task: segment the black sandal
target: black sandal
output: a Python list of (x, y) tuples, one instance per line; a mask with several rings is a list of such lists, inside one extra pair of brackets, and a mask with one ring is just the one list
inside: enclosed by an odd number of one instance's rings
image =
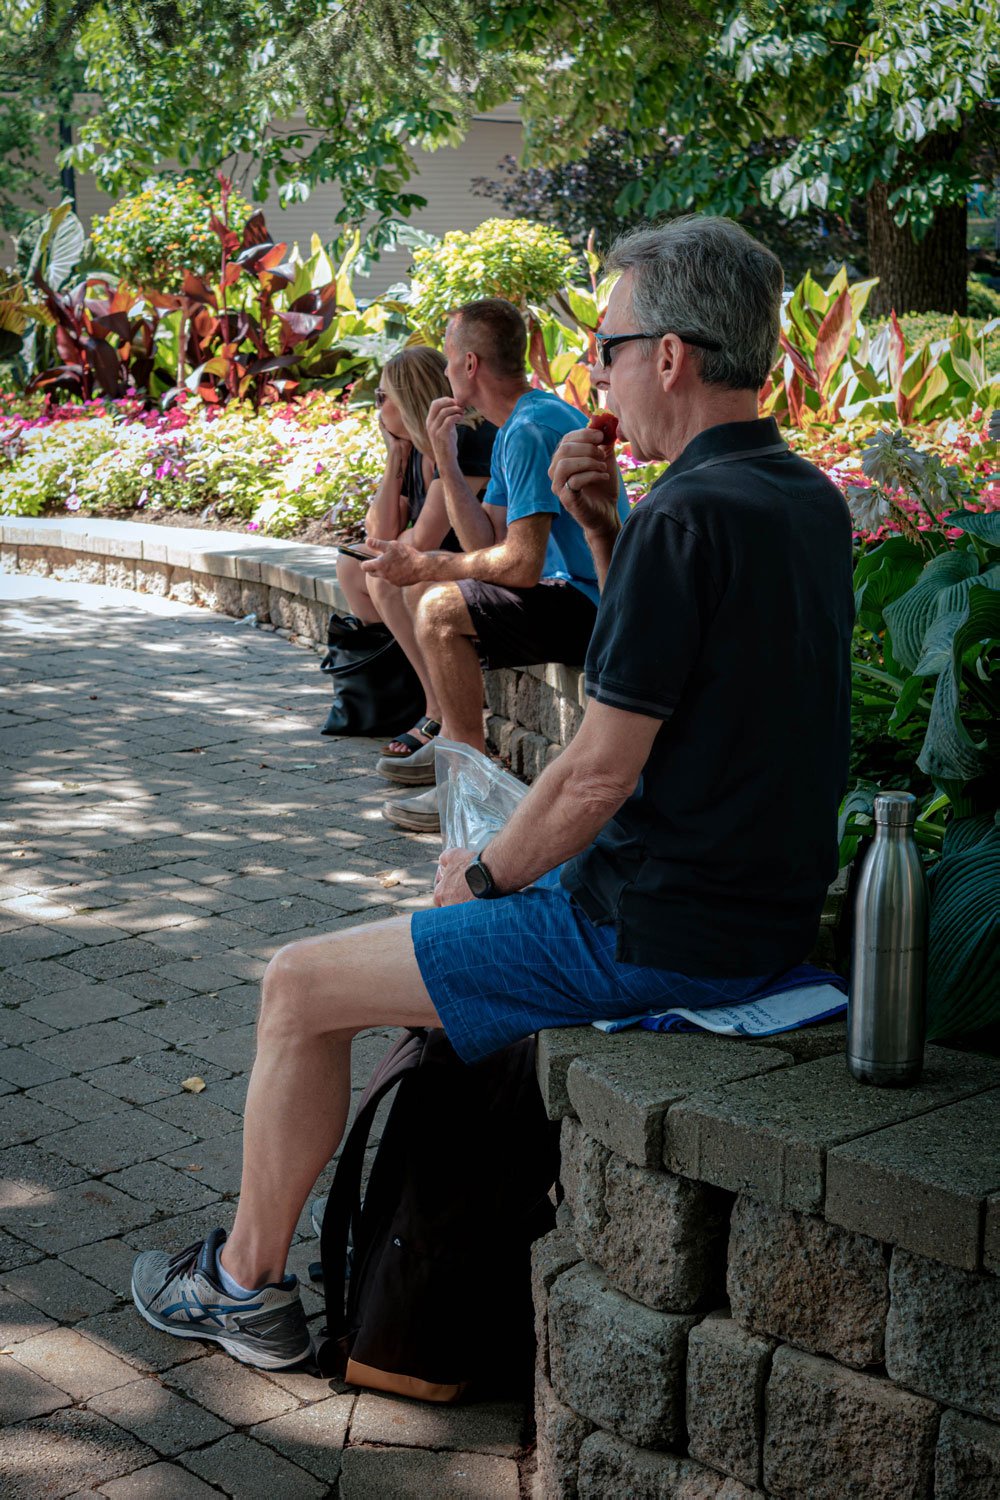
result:
[(399, 743), (408, 747), (405, 753), (391, 750), (388, 745), (382, 747), (381, 755), (386, 758), (393, 759), (406, 759), (440, 733), (441, 723), (426, 717), (416, 728), (418, 732), (427, 736), (426, 740), (417, 739), (414, 734), (409, 732), (397, 734), (390, 743)]

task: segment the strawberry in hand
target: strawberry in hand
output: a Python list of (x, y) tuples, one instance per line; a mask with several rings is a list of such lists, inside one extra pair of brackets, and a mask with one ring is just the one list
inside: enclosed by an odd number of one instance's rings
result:
[(619, 423), (617, 416), (613, 412), (606, 410), (600, 410), (591, 417), (588, 426), (592, 429), (600, 431), (602, 435), (602, 445), (613, 446), (617, 439)]

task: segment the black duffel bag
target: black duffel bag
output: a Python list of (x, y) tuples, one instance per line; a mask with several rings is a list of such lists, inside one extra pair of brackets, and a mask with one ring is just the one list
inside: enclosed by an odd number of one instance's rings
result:
[(328, 628), (328, 650), (319, 667), (333, 678), (334, 700), (321, 734), (333, 736), (391, 736), (408, 729), (425, 714), (424, 692), (418, 677), (391, 632), (381, 623), (368, 624), (353, 616), (333, 613)]

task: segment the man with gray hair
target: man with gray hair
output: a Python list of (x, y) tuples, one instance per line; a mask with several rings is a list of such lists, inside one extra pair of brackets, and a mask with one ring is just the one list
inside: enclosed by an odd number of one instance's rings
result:
[(221, 1229), (179, 1256), (147, 1250), (137, 1259), (132, 1292), (144, 1318), (178, 1337), (210, 1337), (244, 1361), (275, 1369), (305, 1356), (309, 1341), (294, 1278), (285, 1278), (285, 1258), (302, 1206), (341, 1138), (350, 1104), (352, 1039), (371, 1025), (443, 1026), (462, 1059), (474, 1061), (541, 1028), (746, 1000), (778, 989), (814, 942), (825, 891), (837, 868), (836, 814), (848, 770), (852, 609), (851, 526), (841, 494), (817, 469), (788, 450), (773, 421), (758, 419), (757, 395), (776, 352), (782, 282), (780, 263), (738, 226), (724, 219), (686, 218), (620, 241), (608, 264), (620, 272), (599, 337), (594, 385), (606, 393), (638, 460), (670, 459), (666, 475), (621, 524), (617, 512), (618, 470), (598, 431), (572, 430), (555, 451), (550, 473), (556, 495), (583, 527), (603, 591), (585, 669), (588, 706), (578, 733), (481, 855), (451, 850), (440, 859), (433, 909), (295, 943), (277, 953), (264, 977), (257, 1050), (247, 1101), (242, 1192), (231, 1236)]

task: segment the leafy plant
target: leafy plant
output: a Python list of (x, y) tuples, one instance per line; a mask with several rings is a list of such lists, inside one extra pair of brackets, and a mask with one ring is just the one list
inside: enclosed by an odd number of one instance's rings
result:
[(411, 320), (435, 339), (442, 335), (449, 311), (460, 304), (488, 296), (502, 297), (521, 307), (544, 302), (562, 286), (574, 267), (575, 256), (569, 241), (558, 232), (529, 220), (488, 220), (470, 233), (450, 231), (437, 246), (416, 248), (413, 255), (412, 291), (407, 304)]
[(66, 392), (87, 402), (99, 392), (113, 398), (147, 389), (154, 365), (158, 311), (156, 305), (101, 276), (89, 277), (69, 291), (55, 291), (38, 271), (34, 281), (43, 294), (44, 304), (54, 324), (54, 341), (61, 363), (37, 372), (28, 383), (27, 391)]
[(762, 393), (762, 412), (799, 427), (815, 421), (895, 416), (904, 424), (966, 414), (1000, 399), (1000, 384), (990, 378), (986, 363), (986, 339), (993, 330), (989, 323), (977, 335), (969, 321), (953, 318), (944, 339), (925, 340), (910, 351), (895, 312), (875, 335), (866, 328), (861, 318), (876, 281), (849, 284), (843, 267), (824, 290), (808, 272), (786, 300), (783, 309), (779, 359)]
[[(106, 214), (93, 220), (92, 242), (105, 267), (134, 287), (148, 287), (160, 292), (179, 292), (185, 270), (199, 277), (214, 275), (219, 263), (219, 243), (210, 221), (222, 212), (222, 191), (220, 185), (203, 191), (191, 177), (163, 177), (153, 180), (136, 193), (120, 198)], [(228, 224), (237, 234), (251, 216), (251, 206), (232, 188), (227, 193)]]
[[(993, 825), (1000, 782), (1000, 511), (961, 511), (943, 516), (941, 527), (918, 540), (898, 534), (862, 554), (855, 569), (857, 616), (854, 649), (853, 738), (856, 765), (860, 753), (881, 781), (907, 786), (922, 798), (916, 836), (929, 854), (941, 856), (932, 881), (929, 989), (932, 1035), (973, 1028), (996, 1017), (995, 976), (981, 963), (982, 919), (971, 899), (974, 890), (985, 891), (1000, 854)], [(842, 863), (852, 857), (869, 826), (877, 783), (865, 777), (848, 796), (842, 809)], [(887, 740), (899, 743), (897, 764), (885, 753), (881, 764), (872, 751)], [(896, 459), (895, 480), (906, 482)], [(925, 498), (911, 491), (916, 505)]]

